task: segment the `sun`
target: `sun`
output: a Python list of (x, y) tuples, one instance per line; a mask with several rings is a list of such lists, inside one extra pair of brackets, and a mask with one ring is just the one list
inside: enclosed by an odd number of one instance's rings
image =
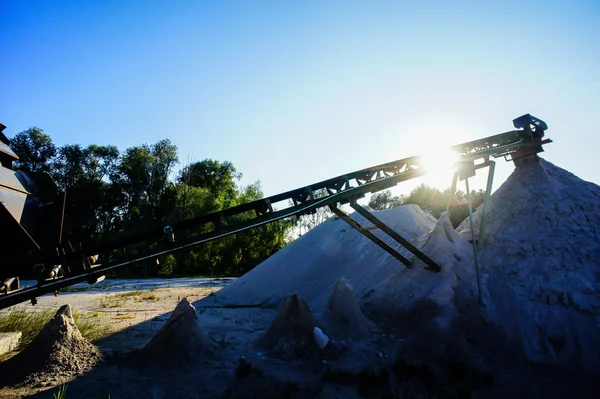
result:
[(449, 148), (440, 147), (431, 150), (420, 156), (419, 163), (428, 173), (423, 177), (423, 182), (427, 185), (443, 190), (450, 187), (455, 166), (460, 156)]

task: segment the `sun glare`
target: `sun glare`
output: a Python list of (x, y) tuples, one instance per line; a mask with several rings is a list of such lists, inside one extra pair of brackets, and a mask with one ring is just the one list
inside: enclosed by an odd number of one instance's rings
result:
[(446, 148), (440, 148), (434, 150), (427, 153), (422, 156), (422, 166), (429, 172), (452, 169), (455, 164), (458, 160), (458, 155), (457, 153)]
[(449, 187), (451, 183), (454, 167), (459, 158), (458, 154), (452, 151), (448, 148), (438, 148), (428, 152), (421, 157), (421, 166), (428, 172), (423, 178), (424, 183), (442, 190)]

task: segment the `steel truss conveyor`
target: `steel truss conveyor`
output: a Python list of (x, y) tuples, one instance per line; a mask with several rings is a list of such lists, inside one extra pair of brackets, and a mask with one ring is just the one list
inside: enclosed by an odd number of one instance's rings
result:
[[(429, 270), (440, 272), (439, 265), (367, 210), (358, 204), (357, 200), (369, 194), (390, 188), (400, 183), (426, 174), (424, 156), (413, 156), (342, 175), (300, 188), (191, 219), (180, 221), (148, 233), (83, 249), (52, 248), (38, 255), (38, 259), (45, 258), (46, 253), (62, 253), (64, 277), (40, 282), (34, 287), (26, 288), (0, 296), (0, 309), (28, 300), (35, 304), (36, 297), (53, 292), (57, 294), (60, 289), (83, 281), (94, 282), (103, 275), (121, 268), (198, 245), (293, 216), (299, 216), (312, 213), (318, 208), (329, 207), (332, 212), (408, 267), (413, 263), (346, 214), (338, 205), (347, 204), (422, 261)], [(454, 189), (459, 178), (468, 182), (468, 178), (475, 175), (477, 169), (490, 166), (484, 211), (489, 211), (489, 196), (493, 174), (494, 159), (501, 157), (514, 161), (517, 166), (535, 159), (537, 153), (543, 151), (542, 145), (552, 141), (543, 138), (547, 125), (542, 121), (526, 113), (512, 122), (516, 130), (453, 146), (452, 150), (457, 153), (458, 162), (451, 167), (455, 170)], [(94, 254), (102, 254), (114, 249), (125, 248), (142, 243), (161, 243), (162, 248), (150, 254), (116, 264), (91, 266), (85, 259)]]

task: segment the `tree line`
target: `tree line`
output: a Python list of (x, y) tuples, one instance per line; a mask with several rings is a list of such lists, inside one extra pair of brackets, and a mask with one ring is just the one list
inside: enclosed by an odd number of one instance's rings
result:
[[(81, 243), (84, 249), (95, 243), (116, 240), (158, 229), (171, 223), (192, 218), (262, 198), (263, 193), (259, 182), (243, 187), (238, 184), (242, 176), (231, 162), (207, 159), (189, 164), (178, 170), (178, 149), (170, 140), (164, 139), (150, 145), (144, 144), (131, 147), (123, 151), (112, 145), (89, 145), (69, 144), (57, 147), (49, 136), (36, 126), (16, 134), (10, 145), (20, 158), (14, 165), (14, 169), (35, 172), (48, 172), (61, 190), (66, 192), (65, 220), (63, 240)], [(125, 273), (143, 273), (150, 276), (191, 275), (242, 275), (287, 244), (290, 231), (294, 225), (294, 220), (275, 222), (265, 226), (204, 244), (198, 247), (159, 258), (158, 262), (148, 262), (141, 267), (126, 269)], [(127, 250), (116, 250), (106, 255), (104, 262), (114, 262), (152, 249), (153, 243), (144, 243)]]

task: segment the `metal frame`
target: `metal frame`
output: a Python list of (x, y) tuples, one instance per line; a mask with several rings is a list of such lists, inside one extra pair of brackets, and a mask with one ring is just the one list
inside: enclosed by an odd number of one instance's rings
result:
[(437, 272), (441, 271), (441, 267), (407, 240), (366, 209), (355, 202), (351, 201), (350, 206), (360, 214), (395, 240), (407, 249), (432, 269)]
[[(452, 184), (452, 197), (456, 189), (457, 183), (459, 179), (465, 181), (466, 193), (468, 204), (469, 219), (474, 259), (474, 267), (476, 275), (479, 305), (483, 305), (480, 272), (479, 252), (483, 249), (484, 245), (485, 236), (487, 228), (487, 220), (491, 207), (491, 201), (490, 201), (494, 175), (495, 171), (495, 162), (488, 159), (482, 163), (477, 165), (474, 164), (466, 170), (459, 170), (454, 173)], [(476, 236), (472, 208), (471, 194), (469, 184), (469, 177), (476, 176), (476, 170), (487, 166), (489, 167), (485, 194), (478, 238)], [(447, 209), (450, 209), (450, 201)]]
[(351, 227), (355, 229), (387, 252), (406, 266), (411, 268), (412, 262), (403, 256), (382, 240), (366, 229), (357, 222), (351, 218), (345, 213), (335, 205), (330, 205), (329, 207), (332, 212), (341, 219), (348, 223)]

